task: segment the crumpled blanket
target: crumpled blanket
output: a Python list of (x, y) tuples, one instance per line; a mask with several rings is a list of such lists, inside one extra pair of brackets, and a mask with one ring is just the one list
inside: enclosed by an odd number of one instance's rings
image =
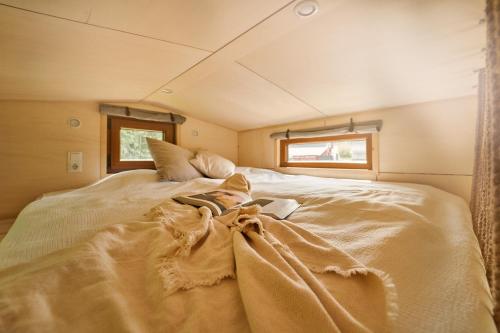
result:
[[(233, 319), (219, 324), (217, 331), (292, 332), (385, 332), (390, 330), (390, 321), (397, 313), (394, 287), (385, 273), (364, 266), (346, 253), (314, 234), (290, 222), (276, 220), (260, 214), (257, 206), (243, 208), (215, 219), (208, 208), (195, 208), (168, 200), (151, 210), (150, 215), (152, 221), (112, 225), (100, 231), (90, 240), (39, 258), (30, 263), (14, 266), (0, 272), (0, 331), (17, 332), (136, 332), (193, 331), (197, 323), (176, 321), (176, 311), (196, 311), (198, 320), (203, 321), (218, 317), (218, 312), (234, 311)], [(219, 286), (230, 280), (236, 281), (237, 293), (227, 288), (217, 296), (226, 301), (227, 308), (212, 308), (209, 299), (199, 299), (190, 291), (202, 288)], [(245, 189), (245, 180), (238, 176), (222, 185), (226, 188), (234, 181)]]
[[(390, 330), (390, 321), (397, 313), (394, 285), (385, 273), (366, 267), (347, 254), (316, 235), (288, 221), (279, 221), (260, 213), (260, 206), (243, 207), (228, 214), (213, 218), (209, 209), (205, 207), (199, 208), (200, 218), (194, 216), (189, 222), (176, 215), (180, 208), (175, 202), (169, 201), (153, 209), (152, 216), (168, 225), (180, 245), (174, 255), (163, 258), (159, 266), (166, 292), (170, 294), (182, 289), (188, 289), (198, 286), (215, 284), (226, 278), (236, 278), (250, 328), (256, 332), (274, 331), (287, 332), (299, 331), (322, 332), (384, 332)], [(343, 284), (336, 280), (338, 288), (357, 283), (366, 285), (363, 294), (359, 295), (359, 309), (352, 314), (341, 305), (321, 278), (322, 273), (335, 273), (345, 281), (355, 276), (353, 280)], [(221, 188), (250, 192), (250, 185), (243, 175), (237, 174), (222, 183)], [(357, 312), (370, 313), (362, 322), (356, 318)], [(371, 305), (363, 309), (363, 305)]]

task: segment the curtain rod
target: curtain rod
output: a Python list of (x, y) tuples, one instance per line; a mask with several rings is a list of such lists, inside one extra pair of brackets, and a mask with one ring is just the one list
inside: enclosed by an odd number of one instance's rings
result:
[(382, 120), (378, 120), (361, 122), (353, 122), (353, 119), (351, 118), (349, 123), (331, 126), (327, 126), (323, 127), (307, 129), (295, 130), (292, 131), (288, 129), (282, 132), (276, 132), (271, 134), (270, 137), (274, 139), (289, 139), (293, 137), (316, 137), (323, 136), (344, 134), (349, 133), (372, 133), (379, 132), (381, 129), (383, 124)]
[(100, 104), (100, 112), (104, 114), (115, 116), (128, 117), (141, 120), (145, 120), (161, 122), (177, 124), (183, 124), (187, 118), (178, 114), (171, 113), (157, 112), (149, 110), (138, 109), (125, 106), (121, 106), (106, 104)]

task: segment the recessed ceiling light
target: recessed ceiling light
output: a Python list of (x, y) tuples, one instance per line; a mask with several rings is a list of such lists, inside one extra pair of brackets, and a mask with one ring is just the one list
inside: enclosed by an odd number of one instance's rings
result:
[(169, 89), (161, 89), (160, 91), (163, 93), (168, 94), (172, 94), (173, 92), (173, 90)]
[(319, 5), (316, 1), (312, 0), (306, 0), (298, 3), (294, 8), (295, 13), (300, 17), (309, 17), (317, 13), (319, 9)]

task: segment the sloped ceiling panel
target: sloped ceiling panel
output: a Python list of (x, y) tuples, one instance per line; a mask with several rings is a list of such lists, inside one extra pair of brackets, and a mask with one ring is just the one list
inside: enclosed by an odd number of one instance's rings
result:
[(266, 45), (251, 52), (238, 61), (328, 115), (449, 98), (474, 94), (478, 76), (473, 71), (484, 66), (484, 54), (480, 51), (485, 45), (485, 29), (478, 23), (483, 14), (484, 2), (472, 0), (411, 0), (383, 1), (362, 0), (358, 1), (339, 1), (336, 6), (323, 10), (323, 14), (313, 18), (299, 29), (293, 29)]
[[(173, 94), (169, 95), (162, 93), (160, 88), (144, 99), (145, 101), (160, 104), (167, 107), (173, 108), (204, 120), (214, 121), (225, 126), (239, 130), (247, 129), (281, 123), (320, 117), (324, 115), (312, 106), (278, 86), (262, 77), (259, 73), (252, 71), (236, 61), (256, 49), (264, 48), (291, 29), (297, 29), (302, 25), (306, 24), (308, 20), (301, 20), (293, 14), (293, 3), (276, 13), (269, 19), (261, 23), (197, 65), (173, 80), (166, 83), (162, 88), (172, 90)], [(334, 3), (325, 4), (326, 8)]]
[(42, 13), (59, 17), (68, 18), (66, 19), (82, 22), (86, 22), (89, 18), (92, 11), (91, 8), (91, 0), (1, 0), (0, 4), (2, 4), (35, 12)]
[(194, 81), (182, 88), (173, 85), (176, 89), (174, 94), (166, 95), (159, 92), (149, 97), (147, 101), (165, 105), (178, 110), (186, 110), (187, 115), (193, 115), (204, 120), (208, 120), (232, 129), (241, 130), (256, 127), (267, 126), (277, 122), (295, 121), (314, 118), (321, 116), (317, 111), (299, 101), (279, 88), (264, 80), (236, 63), (228, 63), (205, 75), (202, 79)]
[(209, 54), (205, 51), (139, 37), (47, 16), (15, 9), (0, 5), (0, 99), (59, 100), (138, 100), (176, 76)]
[[(296, 2), (277, 0), (236, 1), (184, 0), (147, 1), (49, 0), (0, 0), (14, 7), (0, 6), (0, 99), (103, 100), (126, 100), (158, 103), (196, 117), (236, 129), (247, 129), (342, 113), (442, 99), (474, 94), (476, 81), (474, 70), (484, 66), (485, 27), (478, 22), (483, 16), (484, 0), (318, 0), (320, 7), (318, 14), (306, 19), (297, 17), (293, 10)], [(173, 95), (162, 94), (161, 88), (173, 89)], [(64, 18), (50, 17), (28, 11), (39, 12)]]
[(213, 51), (227, 43), (291, 1), (292, 0), (258, 0), (246, 1), (224, 0), (152, 0), (148, 1), (140, 0), (38, 0), (34, 1), (24, 0), (0, 0), (1, 3), (46, 14), (72, 19), (98, 26), (114, 29), (206, 50)]
[(95, 1), (92, 14), (89, 23), (110, 27), (187, 45), (213, 51), (221, 47), (291, 1), (287, 0), (258, 0), (246, 1), (224, 0), (160, 0), (146, 1), (137, 0), (131, 1), (113, 0)]

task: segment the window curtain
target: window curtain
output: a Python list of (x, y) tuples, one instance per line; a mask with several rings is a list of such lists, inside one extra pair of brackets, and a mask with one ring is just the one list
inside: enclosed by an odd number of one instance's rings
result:
[(125, 117), (141, 120), (155, 121), (160, 122), (176, 124), (183, 124), (187, 118), (178, 114), (170, 113), (159, 112), (134, 108), (123, 106), (112, 105), (104, 104), (100, 104), (100, 113), (112, 116)]
[(495, 303), (494, 317), (498, 328), (500, 324), (500, 213), (500, 0), (487, 0), (486, 13), (487, 37), (486, 69), (480, 72), (479, 89), (479, 106), (477, 122), (475, 161), (471, 205), (474, 230), (477, 236), (484, 259), (488, 280)]

